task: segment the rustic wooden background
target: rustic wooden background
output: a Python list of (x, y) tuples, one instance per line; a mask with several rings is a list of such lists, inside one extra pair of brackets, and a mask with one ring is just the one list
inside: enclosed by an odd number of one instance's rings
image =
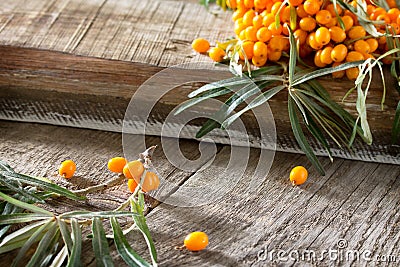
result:
[[(101, 115), (121, 128), (121, 120), (131, 97), (140, 84), (163, 68), (181, 63), (209, 60), (204, 56), (195, 54), (190, 49), (190, 41), (197, 37), (204, 37), (212, 41), (232, 36), (232, 26), (228, 12), (214, 16), (198, 5), (197, 1), (161, 0), (144, 1), (134, 0), (53, 0), (5, 0), (0, 3), (0, 108), (2, 118), (35, 122), (53, 115), (55, 124), (68, 125), (68, 116), (80, 112), (85, 119)], [(400, 262), (399, 174), (399, 165), (358, 162), (336, 158), (332, 164), (327, 158), (321, 158), (328, 174), (322, 178), (313, 169), (303, 155), (278, 152), (270, 172), (256, 194), (243, 194), (242, 190), (255, 167), (250, 163), (246, 174), (237, 186), (219, 201), (210, 205), (193, 208), (179, 208), (153, 201), (149, 202), (152, 208), (148, 215), (148, 223), (155, 240), (161, 266), (269, 266), (278, 264), (270, 261), (257, 261), (257, 254), (263, 249), (303, 250), (308, 249), (318, 252), (337, 248), (337, 242), (341, 239), (348, 241), (348, 248), (362, 252), (369, 249), (376, 256), (396, 256)], [(102, 182), (112, 177), (105, 167), (108, 159), (122, 154), (121, 134), (109, 132), (31, 123), (0, 121), (0, 157), (21, 172), (47, 177), (71, 189), (82, 188)], [(171, 165), (165, 157), (161, 146), (156, 152), (155, 162), (160, 173), (169, 180), (177, 183), (194, 184), (214, 177), (223, 170), (230, 155), (230, 146), (218, 145), (216, 159), (208, 169), (198, 172), (184, 172)], [(126, 185), (122, 184), (101, 194), (92, 194), (87, 202), (54, 201), (54, 210), (59, 211), (78, 208), (94, 210), (114, 208), (128, 196)], [(370, 117), (372, 125), (383, 130), (376, 135), (385, 142), (393, 117), (393, 108), (399, 97), (389, 90), (384, 112), (379, 109), (381, 90), (378, 85), (370, 94)], [(207, 250), (199, 253), (175, 250), (174, 246), (181, 245), (185, 234), (195, 230), (204, 230), (210, 235), (210, 244)], [(279, 97), (270, 103), (283, 139), (288, 139), (287, 117), (281, 107), (286, 105), (285, 98)], [(293, 166), (302, 164), (310, 170), (309, 182), (302, 187), (292, 187), (288, 182), (288, 173)], [(57, 167), (65, 158), (72, 158), (78, 163), (77, 176), (67, 182), (56, 175)], [(279, 264), (303, 266), (322, 265), (367, 266), (372, 262), (358, 261), (330, 262), (326, 259), (315, 263), (304, 261)], [(350, 84), (325, 81), (334, 99), (340, 100)], [(188, 158), (199, 157), (198, 142), (183, 140), (180, 148)], [(182, 93), (165, 96), (163, 108), (167, 109), (186, 98), (186, 93), (192, 88), (186, 88)], [(129, 240), (142, 255), (148, 253), (144, 244), (132, 235)], [(88, 243), (85, 249), (84, 265), (96, 265)], [(354, 113), (353, 95), (343, 104)], [(158, 137), (147, 137), (148, 145), (161, 144)], [(251, 149), (251, 162), (257, 162), (259, 150)], [(12, 254), (0, 255), (2, 263), (12, 258)], [(123, 267), (123, 262), (113, 253), (115, 260)], [(398, 265), (395, 263), (382, 263), (381, 265)]]

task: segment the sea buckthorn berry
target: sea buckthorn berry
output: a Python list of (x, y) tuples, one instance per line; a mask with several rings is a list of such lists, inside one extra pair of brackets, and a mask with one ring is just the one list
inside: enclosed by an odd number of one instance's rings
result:
[(297, 166), (293, 168), (290, 173), (290, 181), (291, 181), (293, 185), (300, 185), (305, 183), (308, 177), (308, 171), (302, 166)]
[(246, 26), (238, 21), (242, 20), (240, 19), (236, 21), (234, 27), (234, 31), (236, 35), (240, 35), (240, 32), (245, 29), (246, 29)]
[(385, 24), (389, 24), (390, 23), (390, 19), (389, 16), (385, 15), (387, 14), (381, 14), (383, 15), (379, 15), (376, 19), (376, 21), (380, 21), (384, 22), (384, 24), (380, 26), (383, 28), (385, 28)]
[(357, 61), (364, 60), (364, 55), (363, 57), (362, 53), (355, 51), (351, 51), (347, 54), (346, 58), (346, 62), (352, 62)]
[(245, 29), (241, 31), (238, 37), (240, 41), (241, 40), (243, 41), (246, 40), (246, 30)]
[(281, 51), (273, 51), (270, 49), (269, 48), (268, 55), (268, 60), (273, 62), (277, 62), (281, 57), (282, 53)]
[(369, 54), (370, 52), (370, 47), (368, 43), (366, 41), (362, 40), (357, 40), (354, 44), (354, 50), (363, 54), (366, 53), (364, 54)]
[(270, 13), (274, 15), (276, 15), (278, 12), (282, 4), (282, 2), (278, 1), (279, 2), (274, 2), (274, 4), (272, 6), (271, 11)]
[(365, 60), (371, 58), (371, 59), (375, 59), (375, 57), (371, 54), (367, 54), (363, 53), (363, 56)]
[(260, 10), (261, 10), (265, 9), (267, 4), (268, 0), (254, 0), (254, 5), (255, 9)]
[(129, 162), (124, 166), (123, 171), (124, 176), (128, 179), (140, 179), (144, 171), (144, 167), (142, 162), (138, 160), (133, 161)]
[(346, 72), (346, 77), (350, 80), (356, 80), (359, 74), (359, 69), (356, 67), (352, 68), (346, 69), (345, 74)]
[(123, 170), (124, 166), (128, 163), (126, 159), (122, 157), (114, 157), (108, 161), (108, 165), (107, 166), (110, 171), (116, 173), (123, 173)]
[(346, 46), (344, 44), (340, 44), (336, 46), (335, 46), (331, 52), (331, 57), (334, 62), (341, 62), (346, 58), (348, 50)]
[(344, 16), (340, 18), (342, 19), (345, 29), (344, 27), (345, 32), (346, 31), (349, 31), (353, 26), (354, 25), (354, 21), (352, 17), (347, 15)]
[(358, 20), (357, 15), (355, 15), (352, 11), (348, 10), (345, 10), (344, 12), (344, 16), (350, 16), (352, 19), (354, 23), (354, 25), (358, 24)]
[(386, 1), (388, 4), (389, 8), (394, 8), (398, 7), (397, 4), (396, 0), (388, 0)]
[(268, 29), (267, 27), (261, 27), (257, 32), (257, 39), (262, 42), (267, 42), (271, 39), (272, 35)]
[(244, 0), (244, 5), (245, 7), (250, 9), (254, 7), (254, 0)]
[[(330, 12), (332, 17), (335, 17), (336, 16), (335, 9), (334, 5), (332, 3), (328, 5), (325, 8), (326, 10)], [(339, 4), (336, 5), (336, 10), (338, 13), (338, 15), (341, 15), (342, 11), (343, 11), (341, 7), (340, 8)]]
[(197, 38), (199, 39), (195, 39), (192, 43), (192, 47), (195, 51), (199, 53), (203, 53), (207, 52), (210, 47), (210, 46), (209, 42), (205, 39), (201, 38)]
[(224, 59), (225, 55), (226, 55), (224, 50), (218, 47), (214, 47), (209, 50), (209, 56), (212, 60), (216, 62), (220, 62)]
[(243, 16), (243, 23), (245, 26), (249, 26), (253, 25), (253, 19), (256, 15), (255, 11), (251, 9), (252, 10), (248, 10)]
[(198, 232), (193, 232), (186, 236), (184, 240), (184, 244), (187, 249), (191, 251), (200, 251), (206, 248), (208, 244), (209, 240), (207, 235), (206, 233), (197, 231)]
[(135, 190), (138, 184), (137, 183), (134, 179), (128, 179), (128, 184), (127, 182), (128, 188), (132, 193), (135, 191)]
[(375, 8), (375, 9), (370, 16), (370, 17), (372, 20), (376, 20), (379, 15), (383, 15), (386, 14), (386, 10), (385, 9), (381, 7), (379, 7)]
[(273, 36), (270, 41), (268, 47), (271, 51), (282, 51), (284, 47), (283, 46), (282, 37), (280, 36)]
[(241, 9), (237, 9), (232, 15), (232, 21), (234, 21), (234, 22), (240, 18), (242, 18), (245, 13), (245, 10)]
[(273, 14), (270, 13), (266, 15), (263, 19), (263, 25), (266, 27), (268, 27), (270, 24), (275, 22), (275, 18)]
[(253, 26), (250, 26), (246, 28), (245, 33), (246, 39), (254, 42), (258, 40), (257, 35), (257, 31), (258, 29)]
[(315, 35), (316, 37), (316, 33), (315, 32), (311, 32), (313, 33), (310, 33), (307, 37), (306, 43), (312, 48), (315, 50), (319, 50), (322, 49), (323, 45), (317, 41)]
[(326, 66), (328, 64), (323, 63), (321, 60), (321, 54), (322, 50), (318, 50), (315, 54), (314, 59), (314, 64), (318, 67), (322, 68)]
[(294, 31), (293, 36), (294, 34), (295, 39), (299, 41), (300, 45), (302, 45), (306, 43), (307, 33), (307, 32), (301, 29), (296, 29), (298, 30)]
[(332, 26), (334, 27), (330, 27), (329, 29), (331, 40), (332, 40), (337, 43), (339, 43), (343, 42), (346, 38), (346, 34), (344, 30), (341, 27), (337, 26)]
[[(154, 172), (148, 171), (147, 171), (144, 178), (142, 186), (142, 190), (145, 192), (149, 192), (158, 188), (160, 183), (158, 176)], [(134, 179), (138, 185), (141, 181), (141, 179), (140, 177), (138, 178), (135, 177)]]
[(76, 170), (76, 164), (71, 160), (66, 160), (61, 163), (61, 164), (58, 171), (60, 175), (67, 179), (72, 178)]
[(317, 29), (315, 33), (315, 38), (317, 42), (324, 46), (330, 42), (330, 33), (327, 27), (321, 27)]
[(295, 6), (296, 7), (302, 4), (303, 2), (303, 0), (289, 0), (289, 3), (291, 6)]
[(370, 38), (365, 40), (368, 44), (370, 48), (370, 53), (371, 53), (375, 52), (379, 45), (378, 41), (374, 38)]
[(336, 16), (335, 17), (331, 17), (333, 18), (326, 24), (325, 23), (325, 27), (329, 28), (337, 25), (338, 24), (338, 20)]
[(253, 19), (253, 27), (255, 27), (257, 29), (261, 28), (263, 25), (263, 17), (260, 15), (256, 15)]
[(392, 9), (388, 10), (387, 14), (389, 17), (392, 23), (396, 23), (397, 19), (400, 15), (400, 12), (398, 8), (390, 8)]
[(282, 27), (279, 23), (278, 28), (277, 25), (275, 23), (271, 23), (268, 27), (268, 29), (271, 33), (273, 36), (277, 36), (281, 34), (282, 32)]
[(310, 32), (314, 30), (316, 26), (316, 22), (314, 18), (310, 17), (304, 17), (306, 18), (302, 18), (299, 22), (300, 29)]
[[(261, 67), (265, 65), (267, 60), (267, 57), (259, 57), (253, 56), (252, 61), (253, 65), (258, 66), (256, 67)], [(264, 54), (267, 55), (267, 54), (268, 53)]]
[[(345, 73), (345, 71), (343, 70), (339, 71), (336, 71), (332, 73), (332, 77), (336, 79), (339, 79), (344, 77)], [(332, 67), (336, 67), (342, 64), (343, 63), (338, 62), (334, 62), (332, 65)]]
[(309, 15), (304, 9), (304, 5), (300, 4), (302, 5), (299, 5), (296, 9), (297, 16), (300, 18), (304, 18), (309, 16)]
[(313, 51), (313, 49), (307, 44), (303, 44), (305, 45), (301, 45), (298, 52), (301, 58), (305, 58), (310, 55)]
[(239, 55), (240, 59), (244, 60), (246, 55), (248, 60), (252, 60), (251, 59), (253, 56), (253, 52), (254, 42), (250, 41), (245, 41), (244, 43), (243, 41), (242, 47), (245, 54), (244, 56), (242, 52), (243, 51), (239, 51)]
[(321, 24), (325, 24), (329, 23), (332, 19), (332, 17), (331, 13), (327, 10), (321, 10), (319, 11), (318, 11), (315, 17), (317, 22)]
[(320, 58), (321, 62), (325, 64), (332, 64), (333, 61), (331, 57), (331, 53), (333, 49), (332, 47), (328, 46), (326, 47), (321, 51)]
[(267, 45), (263, 42), (262, 42), (259, 41), (255, 43), (253, 49), (253, 56), (255, 57), (262, 58), (266, 58), (267, 56), (268, 49)]
[(280, 20), (282, 23), (287, 22), (291, 21), (290, 20), (290, 6), (287, 6), (283, 8), (280, 13)]
[(303, 2), (305, 12), (309, 14), (310, 15), (314, 15), (319, 11), (320, 7), (319, 2), (316, 0), (307, 0)]
[(229, 8), (234, 9), (236, 9), (237, 5), (237, 4), (236, 0), (226, 0), (226, 4)]
[(390, 23), (389, 27), (388, 25), (389, 32), (395, 35), (396, 35), (400, 34), (400, 25), (399, 25), (395, 23)]
[(366, 36), (366, 32), (364, 28), (361, 26), (354, 26), (349, 30), (348, 35), (349, 38), (355, 40), (353, 39), (358, 39)]

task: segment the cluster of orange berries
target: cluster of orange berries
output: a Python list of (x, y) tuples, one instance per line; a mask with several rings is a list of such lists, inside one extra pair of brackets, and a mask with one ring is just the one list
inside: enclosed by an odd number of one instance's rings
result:
[[(128, 189), (133, 193), (140, 182), (145, 171), (144, 163), (140, 160), (136, 160), (128, 162), (125, 158), (121, 157), (115, 157), (110, 159), (107, 166), (110, 171), (115, 173), (122, 174), (128, 179)], [(155, 190), (159, 187), (160, 181), (156, 173), (152, 171), (146, 171), (144, 179), (141, 187), (142, 191), (147, 192)], [(61, 163), (58, 171), (60, 175), (67, 179), (72, 178), (76, 170), (76, 164), (71, 160), (66, 160)]]
[[(232, 17), (236, 37), (240, 42), (242, 49), (239, 55), (242, 61), (245, 57), (258, 67), (265, 65), (267, 61), (278, 61), (281, 57), (283, 52), (288, 52), (290, 48), (289, 37), (289, 27), (293, 32), (293, 34), (299, 45), (299, 54), (302, 59), (314, 55), (314, 62), (317, 67), (324, 67), (329, 65), (337, 66), (345, 62), (357, 61), (372, 58), (377, 54), (382, 54), (388, 50), (385, 36), (377, 38), (368, 35), (366, 31), (359, 23), (357, 16), (349, 10), (344, 10), (338, 5), (334, 6), (330, 0), (289, 0), (287, 5), (280, 0), (226, 0), (227, 6), (234, 10)], [(373, 5), (370, 0), (366, 0), (367, 8), (366, 12), (371, 21), (377, 21), (376, 27), (379, 32), (385, 33), (387, 27), (393, 35), (400, 34), (400, 12), (394, 0), (387, 0), (389, 10)], [(226, 51), (218, 46), (209, 50), (210, 44), (205, 39), (196, 39), (192, 45), (193, 49), (201, 53), (209, 51), (209, 56), (215, 61), (220, 62), (226, 56)], [(347, 69), (346, 74), (349, 79), (355, 79), (358, 74), (358, 68)], [(333, 73), (335, 78), (344, 77), (345, 71)], [(349, 2), (355, 9), (360, 8), (355, 1)], [(275, 18), (279, 11), (279, 24), (277, 24)], [(292, 21), (295, 13), (296, 20)]]

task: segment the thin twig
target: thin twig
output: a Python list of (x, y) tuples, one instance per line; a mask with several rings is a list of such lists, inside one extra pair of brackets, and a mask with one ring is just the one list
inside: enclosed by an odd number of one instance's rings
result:
[(102, 191), (106, 189), (114, 186), (120, 183), (125, 180), (127, 179), (121, 174), (121, 175), (116, 178), (110, 180), (102, 184), (97, 185), (88, 187), (87, 188), (73, 191), (72, 192), (78, 195), (87, 195), (87, 194), (99, 191)]

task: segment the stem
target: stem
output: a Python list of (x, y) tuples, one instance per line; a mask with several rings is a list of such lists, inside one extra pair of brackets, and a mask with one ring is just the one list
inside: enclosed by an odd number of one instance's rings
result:
[(78, 195), (85, 195), (98, 191), (102, 191), (106, 189), (114, 186), (119, 184), (123, 181), (127, 179), (121, 174), (116, 178), (110, 180), (102, 184), (97, 185), (88, 187), (87, 188), (73, 191), (72, 192)]

